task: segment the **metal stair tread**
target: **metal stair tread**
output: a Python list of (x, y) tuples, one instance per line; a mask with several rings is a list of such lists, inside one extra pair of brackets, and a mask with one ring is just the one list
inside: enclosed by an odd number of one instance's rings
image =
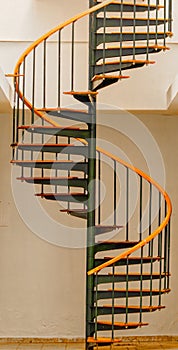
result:
[[(139, 20), (143, 21), (141, 20), (146, 21), (144, 20), (149, 21), (164, 21), (166, 22), (170, 19), (166, 18), (155, 18), (151, 17), (153, 18), (143, 17), (135, 17), (137, 18), (132, 17), (112, 16), (108, 16), (110, 17), (106, 17), (106, 19), (113, 19), (118, 20), (116, 19), (131, 20), (137, 20), (141, 21)], [(97, 19), (104, 19), (104, 17), (97, 17)]]
[(104, 32), (97, 32), (94, 34), (99, 35), (103, 35), (110, 34), (108, 35), (117, 34), (117, 35), (124, 34), (122, 35), (129, 34), (127, 35), (133, 34), (137, 35), (138, 34), (151, 35), (149, 34), (154, 35), (162, 35), (173, 36), (173, 32), (168, 31), (164, 33), (165, 32), (158, 32), (152, 31), (148, 32), (140, 31), (136, 32), (132, 31), (125, 31), (119, 32), (113, 31), (115, 32), (102, 33)]
[[(13, 163), (17, 164), (21, 164), (28, 163), (26, 164), (30, 163), (28, 164), (42, 163), (46, 164), (47, 163), (51, 164), (55, 163), (55, 164), (59, 163), (60, 164), (65, 163), (78, 164), (79, 162), (75, 162), (71, 160), (53, 160), (49, 159), (51, 160), (11, 160), (12, 165)], [(80, 162), (81, 163), (85, 164), (84, 163), (84, 162)]]
[[(126, 275), (131, 276), (144, 276), (159, 277), (164, 277), (168, 275), (167, 273), (150, 273), (146, 272), (142, 273), (142, 274), (138, 272), (139, 273), (135, 272), (129, 272), (128, 274), (124, 273), (116, 273), (118, 272), (114, 273), (114, 276), (128, 276)], [(108, 273), (109, 276), (113, 276), (113, 273)]]
[[(148, 261), (152, 260), (156, 261), (157, 259), (159, 262), (160, 258), (161, 257), (142, 257), (134, 256), (136, 257), (132, 256), (129, 256), (124, 258), (120, 259), (122, 260), (128, 260), (126, 259), (131, 260), (141, 260), (145, 261), (143, 260), (147, 261), (148, 259)], [(115, 258), (115, 256), (111, 256), (113, 257), (104, 257), (101, 259), (106, 260), (110, 260)], [(97, 260), (96, 258), (95, 260)]]
[[(148, 7), (156, 9), (160, 9), (165, 7), (163, 5), (159, 5), (149, 4), (151, 5), (145, 4), (139, 4), (139, 3), (135, 5), (134, 4), (133, 2), (126, 2), (118, 1), (114, 1), (113, 4), (124, 5), (124, 6), (126, 5), (134, 7), (135, 6), (139, 7), (143, 7), (148, 8)], [(101, 1), (97, 1), (98, 4), (102, 3)]]
[(70, 146), (74, 147), (78, 147), (73, 144), (69, 144), (65, 143), (64, 144), (44, 143), (46, 144), (38, 143), (29, 144), (21, 143), (17, 143), (16, 145), (18, 148), (31, 147), (31, 148), (36, 147), (42, 148), (45, 147), (72, 147)]

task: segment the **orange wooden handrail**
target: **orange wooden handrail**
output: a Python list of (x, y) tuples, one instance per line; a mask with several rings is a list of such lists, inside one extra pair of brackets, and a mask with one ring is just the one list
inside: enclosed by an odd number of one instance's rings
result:
[(87, 272), (89, 276), (99, 272), (100, 271), (105, 268), (111, 266), (120, 260), (127, 257), (141, 248), (147, 244), (155, 238), (167, 225), (170, 220), (171, 215), (172, 211), (172, 206), (171, 201), (168, 195), (164, 190), (156, 181), (139, 169), (126, 162), (118, 157), (115, 156), (99, 147), (97, 147), (97, 151), (98, 151), (107, 156), (113, 160), (119, 163), (133, 171), (157, 188), (159, 192), (163, 195), (167, 204), (167, 213), (165, 217), (165, 218), (157, 229), (152, 232), (149, 236), (137, 244), (133, 247), (129, 249), (125, 252), (106, 262)]

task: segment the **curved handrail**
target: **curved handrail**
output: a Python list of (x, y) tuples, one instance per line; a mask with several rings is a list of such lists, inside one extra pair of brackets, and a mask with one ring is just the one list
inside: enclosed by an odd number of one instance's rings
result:
[(139, 169), (128, 163), (116, 156), (115, 156), (109, 152), (106, 151), (99, 147), (97, 147), (97, 151), (98, 151), (107, 156), (111, 159), (119, 163), (133, 171), (157, 188), (159, 192), (163, 195), (167, 204), (167, 213), (164, 219), (157, 229), (156, 229), (146, 238), (134, 246), (135, 247), (130, 248), (125, 252), (104, 263), (89, 271), (88, 270), (88, 275), (92, 275), (98, 272), (104, 268), (108, 267), (114, 264), (120, 260), (127, 257), (131, 254), (135, 252), (147, 244), (155, 238), (167, 225), (170, 219), (172, 211), (172, 206), (170, 198), (164, 189), (153, 179), (145, 173)]
[[(157, 188), (159, 192), (163, 195), (167, 204), (167, 211), (166, 215), (164, 219), (157, 229), (152, 232), (147, 238), (141, 241), (133, 247), (129, 249), (125, 252), (106, 262), (87, 272), (89, 276), (98, 272), (104, 268), (110, 266), (114, 264), (123, 258), (128, 257), (128, 256), (144, 246), (152, 240), (165, 228), (169, 221), (172, 211), (172, 207), (170, 199), (168, 195), (160, 185), (154, 180), (149, 176), (139, 169), (133, 166), (121, 159), (106, 151), (99, 147), (97, 147), (97, 151), (103, 154), (113, 160), (121, 164), (125, 167), (131, 170), (136, 173)], [(114, 0), (107, 0), (85, 11), (80, 14), (75, 16), (59, 25), (42, 36), (38, 39), (26, 49), (19, 59), (15, 67), (14, 72), (15, 86), (15, 90), (20, 98), (23, 102), (29, 109), (34, 111), (35, 114), (45, 121), (49, 123), (53, 126), (60, 127), (60, 125), (52, 120), (52, 119), (46, 116), (43, 112), (32, 106), (32, 104), (27, 100), (23, 94), (19, 89), (18, 76), (19, 78), (19, 70), (21, 65), (25, 59), (36, 47), (47, 39), (52, 35), (66, 27), (71, 24), (76, 22), (80, 19), (97, 11), (109, 5), (110, 4), (118, 2)], [(86, 140), (80, 138), (76, 139), (85, 144), (87, 144)]]
[(24, 60), (36, 47), (47, 39), (54, 34), (59, 31), (71, 24), (76, 22), (82, 18), (95, 12), (109, 5), (109, 4), (116, 3), (116, 1), (114, 0), (107, 0), (75, 16), (59, 25), (48, 32), (32, 43), (24, 52), (20, 57), (15, 67), (14, 72), (15, 86), (15, 90), (18, 94), (20, 98), (27, 107), (31, 110), (33, 109), (34, 113), (42, 119), (54, 126), (59, 126), (59, 124), (53, 121), (42, 113), (42, 112), (35, 108), (36, 107), (33, 108), (31, 103), (27, 100), (21, 91), (19, 90), (18, 81), (17, 79), (19, 75), (19, 69)]

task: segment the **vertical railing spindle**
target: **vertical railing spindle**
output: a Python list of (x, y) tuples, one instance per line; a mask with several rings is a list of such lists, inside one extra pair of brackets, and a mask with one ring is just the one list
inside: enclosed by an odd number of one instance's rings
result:
[(61, 32), (59, 29), (58, 36), (58, 92), (57, 92), (58, 94), (57, 99), (58, 103), (58, 107), (60, 107), (61, 101)]
[(114, 296), (115, 286), (115, 264), (113, 264), (112, 267), (112, 277), (113, 275), (112, 282), (112, 332), (111, 337), (113, 341), (114, 338), (114, 330), (115, 314), (115, 300)]
[(98, 152), (98, 225), (100, 225), (101, 221), (101, 154), (102, 153)]
[(46, 40), (44, 40), (43, 53), (43, 108), (47, 107), (46, 106)]
[(75, 90), (74, 89), (74, 50), (75, 52), (74, 47), (75, 31), (75, 22), (72, 22), (72, 43), (71, 58), (71, 91)]
[(129, 168), (126, 168), (126, 241), (130, 240), (129, 239)]
[(114, 226), (116, 226), (116, 212), (117, 196), (117, 189), (116, 174), (116, 161), (114, 161), (114, 176), (113, 180), (114, 184), (113, 189), (114, 193), (113, 191), (114, 201), (114, 209), (113, 207), (114, 211)]

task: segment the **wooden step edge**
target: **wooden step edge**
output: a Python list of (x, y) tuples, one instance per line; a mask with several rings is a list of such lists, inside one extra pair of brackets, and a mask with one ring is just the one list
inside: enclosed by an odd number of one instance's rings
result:
[(41, 177), (26, 177), (22, 176), (24, 177), (17, 177), (17, 180), (25, 181), (28, 180), (50, 180), (48, 181), (53, 180), (77, 180), (80, 178), (76, 177), (71, 177), (73, 176), (65, 177), (64, 176), (58, 177), (43, 177), (45, 176)]
[(38, 144), (32, 143), (34, 144), (17, 143), (16, 146), (19, 147), (42, 147), (40, 148), (47, 147), (77, 147), (76, 145), (72, 144), (55, 144), (53, 143), (49, 144), (51, 143), (42, 144), (36, 143)]
[(80, 95), (87, 96), (94, 95), (94, 96), (98, 94), (98, 92), (89, 90), (87, 91), (67, 91), (63, 92), (64, 94), (69, 95)]
[[(111, 244), (116, 244), (116, 245), (121, 243), (124, 244), (122, 243), (127, 244), (137, 244), (140, 242), (138, 241), (110, 241), (112, 240), (108, 241), (106, 240), (104, 241), (98, 241), (98, 244), (102, 244), (102, 243), (110, 245)], [(110, 226), (113, 227), (119, 228), (122, 227), (122, 228), (125, 226), (116, 226), (118, 227), (114, 226)]]
[[(117, 308), (121, 309), (125, 309), (127, 308), (131, 310), (132, 309), (141, 310), (139, 309), (143, 310), (154, 311), (158, 310), (165, 309), (165, 306), (161, 305), (155, 306), (149, 306), (131, 305), (127, 306), (121, 305), (114, 305), (114, 308), (117, 309)], [(111, 308), (113, 307), (112, 304), (110, 305), (102, 305), (102, 308)]]
[(130, 327), (140, 327), (149, 325), (149, 323), (137, 322), (130, 322), (126, 323), (122, 322), (116, 322), (112, 323), (112, 321), (97, 321), (97, 324), (102, 325), (112, 325), (120, 327), (126, 328), (126, 329)]
[[(113, 229), (113, 230), (122, 228), (125, 226), (119, 225), (95, 225), (96, 228), (104, 228), (104, 227)], [(110, 241), (104, 241), (104, 242), (103, 241), (99, 241), (99, 242), (96, 243), (98, 244), (103, 243), (107, 242), (105, 243), (107, 244), (109, 242), (110, 244)], [(112, 241), (111, 243), (113, 243)]]
[(87, 209), (63, 209), (59, 211), (61, 212), (65, 212), (69, 214), (72, 212), (77, 213), (84, 214), (88, 212)]
[(102, 79), (117, 79), (119, 80), (126, 79), (130, 78), (130, 76), (116, 75), (111, 75), (103, 74), (99, 74), (101, 75), (96, 75), (92, 78), (92, 82)]
[(40, 196), (42, 197), (55, 196), (53, 197), (58, 196), (87, 196), (87, 195), (81, 192), (82, 193), (77, 192), (73, 192), (63, 193), (60, 192), (56, 193), (50, 192), (52, 193), (36, 193), (35, 196)]
[(55, 111), (59, 112), (58, 111), (62, 113), (63, 112), (67, 112), (71, 113), (69, 112), (80, 113), (86, 113), (84, 114), (88, 115), (88, 112), (85, 110), (79, 110), (75, 109), (63, 108), (58, 107), (56, 108), (49, 108), (45, 107), (47, 108), (38, 108), (37, 111), (44, 112), (42, 111), (46, 112)]
[(52, 163), (50, 164), (56, 163), (54, 164), (59, 163), (59, 164), (62, 163), (73, 163), (71, 164), (75, 163), (74, 161), (70, 160), (53, 160), (49, 159), (51, 160), (11, 160), (10, 163), (15, 164), (19, 164), (28, 163), (30, 164), (35, 163), (33, 164), (37, 163), (35, 164), (45, 163), (43, 164), (48, 163)]
[(110, 344), (114, 343), (118, 343), (122, 341), (122, 340), (118, 338), (114, 338), (116, 339), (101, 337), (103, 338), (96, 338), (96, 339), (92, 337), (88, 337), (87, 340), (88, 343), (94, 343), (99, 344), (106, 343)]
[[(141, 289), (143, 290), (137, 289), (116, 289), (118, 288), (114, 289), (114, 293), (115, 292), (134, 292), (139, 293), (143, 292), (150, 293), (152, 292), (159, 293), (159, 292), (163, 294), (167, 294), (172, 290), (170, 289), (163, 289), (160, 291), (157, 289), (153, 289), (152, 291), (149, 289)], [(111, 292), (113, 291), (113, 289), (112, 289), (111, 288), (106, 291)]]
[[(113, 61), (109, 61), (105, 62), (105, 65), (105, 66), (110, 65), (114, 65), (125, 64), (130, 63), (134, 65), (139, 64), (147, 64), (145, 65), (151, 64), (155, 64), (155, 61), (145, 60), (127, 59), (129, 60)], [(96, 64), (96, 67), (103, 66), (104, 66), (104, 64), (102, 63), (100, 64)]]
[(73, 131), (81, 130), (79, 131), (84, 130), (88, 130), (86, 129), (82, 129), (78, 127), (72, 127), (68, 126), (62, 127), (53, 126), (49, 125), (51, 126), (44, 125), (38, 126), (40, 125), (21, 125), (23, 126), (19, 126), (18, 129), (26, 130), (30, 129), (33, 130), (38, 129), (36, 130), (41, 129), (49, 129), (53, 130), (51, 129), (58, 130), (75, 130)]
[[(109, 46), (105, 48), (106, 52), (108, 50), (113, 50), (111, 49), (117, 50), (121, 49), (119, 48), (126, 49), (148, 49), (146, 48), (151, 49), (155, 49), (170, 50), (170, 48), (166, 46), (157, 44), (158, 45), (154, 44), (153, 45), (149, 44), (151, 45), (146, 46), (148, 45), (137, 45), (133, 46), (130, 45), (126, 46), (128, 45), (116, 46)], [(102, 50), (101, 48), (100, 50)]]

